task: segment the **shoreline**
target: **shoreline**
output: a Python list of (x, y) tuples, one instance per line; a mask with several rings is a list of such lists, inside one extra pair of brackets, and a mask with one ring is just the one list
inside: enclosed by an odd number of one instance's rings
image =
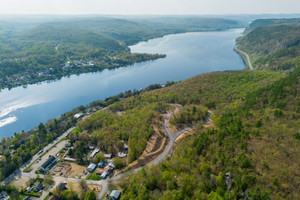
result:
[[(243, 29), (239, 28), (236, 29), (228, 29), (224, 31), (209, 31), (212, 32), (216, 33), (232, 31), (236, 33), (234, 34), (237, 34), (237, 29), (239, 33)], [(60, 113), (60, 115), (57, 115), (53, 118), (56, 118), (65, 113), (72, 110), (74, 108), (76, 108), (79, 106), (74, 106), (76, 107), (72, 107), (72, 109), (69, 110), (64, 112)], [(84, 103), (81, 105), (84, 105), (94, 101), (97, 99), (105, 99), (102, 97), (98, 98), (94, 98), (90, 101), (88, 103)], [(45, 81), (41, 83), (37, 83), (39, 84), (42, 84), (48, 82), (55, 82), (55, 80), (51, 81)], [(182, 34), (191, 33), (203, 33), (201, 32), (187, 32), (185, 33)], [(109, 95), (104, 98), (108, 98), (116, 95)], [(91, 72), (87, 73), (82, 73), (84, 74), (95, 73), (99, 73), (97, 72)], [(195, 75), (204, 73), (208, 73), (206, 72), (200, 72), (196, 74)], [(245, 67), (243, 64), (243, 66), (238, 69), (241, 70)], [(53, 119), (51, 116), (47, 121)], [(232, 48), (230, 48), (230, 50), (234, 55), (234, 52), (232, 52)], [(227, 69), (220, 69), (221, 71), (225, 70), (226, 71)], [(171, 35), (179, 35), (177, 34), (168, 34)], [(62, 79), (67, 78), (69, 77), (62, 77)], [(183, 78), (182, 80), (189, 78), (188, 76), (187, 78)], [(149, 86), (149, 84), (148, 83), (145, 87)], [(166, 82), (161, 82), (161, 84), (165, 83)], [(28, 130), (32, 129), (30, 128), (26, 129)], [(151, 61), (145, 61), (148, 62), (153, 62)], [(120, 67), (123, 68), (127, 68), (125, 67)], [(229, 69), (228, 70), (232, 70), (233, 69)], [(193, 75), (192, 75), (189, 77), (193, 76), (195, 76)], [(169, 80), (173, 80), (175, 79), (171, 79)], [(122, 90), (123, 92), (126, 90)], [(231, 45), (234, 46), (234, 45), (235, 44)], [(141, 88), (143, 87), (138, 87)], [(38, 125), (37, 123), (36, 126)], [(241, 62), (240, 60), (239, 62)], [(119, 69), (118, 67), (117, 69)], [(81, 73), (80, 75), (82, 75)], [(117, 92), (116, 94), (118, 94)], [(18, 134), (18, 131), (17, 132)]]
[[(249, 70), (253, 71), (253, 68), (249, 55), (243, 51), (239, 49), (238, 48), (239, 45), (236, 45), (234, 48), (235, 51), (241, 56), (243, 60), (246, 65), (246, 66)], [(246, 57), (247, 63), (245, 60), (244, 55)]]

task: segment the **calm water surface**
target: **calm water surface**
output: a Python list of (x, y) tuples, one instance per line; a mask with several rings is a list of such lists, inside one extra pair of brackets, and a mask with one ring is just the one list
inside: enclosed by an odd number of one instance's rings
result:
[(164, 83), (167, 81), (177, 81), (186, 79), (200, 73), (228, 70), (236, 70), (244, 68), (245, 66), (240, 56), (233, 51), (236, 38), (241, 35), (243, 29), (236, 29), (220, 32), (187, 33), (183, 34), (170, 35), (140, 43), (131, 47), (132, 52), (151, 53), (164, 53), (168, 57), (154, 61), (136, 64), (125, 68), (121, 68), (113, 70), (105, 70), (100, 72), (75, 75), (48, 83), (44, 82), (39, 84), (30, 85), (26, 88), (20, 87), (14, 88), (10, 90), (5, 89), (0, 92), (0, 138), (11, 136), (16, 132), (27, 131), (39, 124), (70, 110), (80, 105), (85, 105), (95, 100), (102, 100), (110, 96), (129, 90), (144, 88), (150, 84), (157, 83)]

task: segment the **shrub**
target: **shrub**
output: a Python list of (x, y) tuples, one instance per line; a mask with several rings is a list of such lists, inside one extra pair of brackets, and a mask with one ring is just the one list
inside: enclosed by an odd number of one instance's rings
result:
[(281, 114), (283, 114), (281, 110), (277, 109), (276, 109), (273, 114), (274, 114), (275, 117), (279, 117), (283, 115)]
[(113, 164), (114, 163), (116, 169), (120, 169), (126, 166), (126, 163), (124, 159), (118, 158), (114, 158)]
[(249, 168), (250, 166), (250, 162), (248, 158), (247, 158), (243, 159), (243, 160), (241, 164), (241, 168)]
[(261, 127), (262, 125), (262, 119), (261, 119), (257, 121), (255, 125), (257, 128)]

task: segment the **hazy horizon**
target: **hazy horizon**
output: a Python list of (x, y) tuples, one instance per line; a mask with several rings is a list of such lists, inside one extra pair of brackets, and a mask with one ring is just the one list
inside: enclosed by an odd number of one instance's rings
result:
[(0, 11), (0, 15), (70, 15), (229, 15), (252, 14), (295, 14), (300, 13), (300, 1), (290, 0), (274, 0), (271, 4), (269, 0), (254, 0), (250, 1), (230, 0), (209, 0), (211, 1), (203, 0), (162, 0), (154, 0), (150, 1), (142, 0), (63, 0), (65, 1), (57, 0), (2, 0)]

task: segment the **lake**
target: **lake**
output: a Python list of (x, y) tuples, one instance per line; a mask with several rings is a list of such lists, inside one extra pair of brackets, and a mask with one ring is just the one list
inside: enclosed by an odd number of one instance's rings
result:
[(233, 49), (235, 45), (235, 39), (241, 35), (244, 29), (234, 29), (220, 32), (211, 32), (189, 33), (169, 35), (144, 42), (138, 44), (130, 47), (132, 52), (147, 53), (164, 53), (168, 57), (154, 61), (135, 64), (127, 67), (111, 70), (106, 70), (95, 73), (89, 73), (62, 78), (60, 80), (31, 85), (26, 88), (20, 87), (14, 88), (10, 90), (6, 89), (0, 92), (0, 138), (8, 137), (23, 130), (27, 131), (41, 123), (58, 116), (80, 105), (86, 105), (92, 101), (97, 100), (102, 100), (110, 96), (129, 90), (144, 88), (150, 84), (159, 83), (164, 83), (167, 81), (176, 81), (183, 80), (201, 73), (216, 71), (233, 70), (239, 70), (245, 67), (242, 59)]

